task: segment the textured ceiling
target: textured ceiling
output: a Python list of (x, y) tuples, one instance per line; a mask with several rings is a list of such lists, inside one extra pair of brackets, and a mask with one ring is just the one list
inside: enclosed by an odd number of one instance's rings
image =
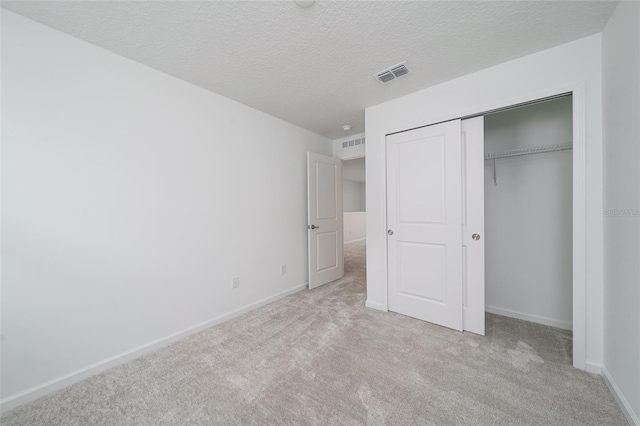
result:
[[(364, 108), (497, 64), (601, 31), (615, 7), (616, 1), (468, 1), (414, 2), (404, 1), (372, 2), (354, 1), (318, 2), (309, 9), (298, 8), (293, 1), (259, 2), (175, 1), (2, 1), (2, 7), (44, 24), (332, 139), (364, 132)], [(405, 60), (413, 73), (383, 86), (371, 74)], [(352, 131), (345, 133), (340, 127), (351, 123)]]

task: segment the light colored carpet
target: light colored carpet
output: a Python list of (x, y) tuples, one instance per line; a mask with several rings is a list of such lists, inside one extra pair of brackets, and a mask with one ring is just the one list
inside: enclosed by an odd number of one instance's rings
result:
[(343, 424), (448, 425), (452, 424), (623, 425), (627, 423), (601, 377), (571, 367), (571, 334), (561, 330), (494, 315), (487, 315), (487, 337), (457, 332), (392, 313), (385, 313), (365, 308), (364, 244), (355, 243), (346, 246), (346, 274), (343, 279), (311, 291), (304, 291), (207, 330), (175, 344), (13, 410), (0, 419), (3, 426), (18, 425), (128, 425)]

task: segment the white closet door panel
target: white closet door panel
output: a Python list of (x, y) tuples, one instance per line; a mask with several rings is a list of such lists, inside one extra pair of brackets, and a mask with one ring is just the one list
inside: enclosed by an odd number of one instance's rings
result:
[[(444, 137), (439, 136), (404, 143), (397, 146), (398, 162), (404, 166), (398, 170), (397, 185), (397, 216), (400, 223), (442, 223), (444, 216), (443, 208), (444, 204), (444, 181), (442, 160), (444, 156)], [(434, 159), (428, 168), (420, 163), (426, 159)], [(414, 194), (425, 194), (421, 197), (415, 197)]]
[(389, 310), (462, 331), (462, 220), (461, 133), (460, 120), (449, 122), (387, 136), (387, 190)]
[[(397, 256), (400, 294), (404, 296), (412, 296), (419, 299), (428, 299), (435, 302), (445, 303), (446, 291), (445, 285), (446, 267), (446, 247), (442, 245), (398, 242), (397, 246), (398, 250)], [(421, 268), (415, 268), (418, 264)]]
[[(464, 330), (483, 335), (485, 334), (485, 254), (484, 243), (485, 239), (484, 228), (484, 117), (477, 117), (462, 121), (462, 142), (463, 162), (462, 166), (463, 178), (463, 213), (462, 217), (463, 235), (463, 308)], [(473, 239), (476, 234), (478, 239)]]

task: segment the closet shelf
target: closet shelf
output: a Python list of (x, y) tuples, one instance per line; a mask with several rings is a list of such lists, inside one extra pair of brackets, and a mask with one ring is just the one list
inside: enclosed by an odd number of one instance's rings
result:
[(493, 160), (493, 174), (494, 186), (497, 186), (497, 173), (495, 160), (501, 158), (515, 157), (519, 156), (551, 152), (562, 151), (572, 149), (572, 142), (567, 144), (563, 144), (549, 145), (537, 147), (522, 149), (512, 150), (495, 153), (486, 154), (484, 158), (486, 160)]
[(572, 145), (570, 142), (569, 144), (549, 145), (537, 147), (522, 149), (512, 150), (495, 153), (485, 154), (485, 160), (490, 160), (499, 158), (503, 158), (542, 153), (550, 152), (561, 151), (572, 149)]

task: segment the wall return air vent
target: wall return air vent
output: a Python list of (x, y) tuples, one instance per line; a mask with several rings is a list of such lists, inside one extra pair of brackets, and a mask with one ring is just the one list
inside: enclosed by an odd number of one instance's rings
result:
[(402, 76), (409, 74), (410, 72), (406, 65), (406, 61), (399, 64), (393, 66), (375, 74), (374, 75), (375, 78), (382, 83), (386, 83)]
[(365, 138), (355, 138), (357, 139), (342, 142), (342, 147), (343, 149), (346, 148), (361, 145), (361, 144), (365, 144)]

